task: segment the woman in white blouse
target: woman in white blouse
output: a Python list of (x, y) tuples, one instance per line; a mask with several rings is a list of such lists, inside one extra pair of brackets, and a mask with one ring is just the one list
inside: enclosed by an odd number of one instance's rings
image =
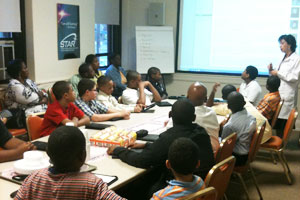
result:
[(21, 60), (17, 59), (10, 62), (7, 68), (7, 74), (11, 77), (5, 96), (5, 104), (6, 108), (10, 110), (13, 115), (13, 119), (9, 120), (7, 125), (10, 127), (15, 127), (19, 128), (25, 126), (24, 121), (25, 116), (27, 116), (33, 113), (41, 112), (45, 112), (47, 108), (47, 103), (48, 99), (47, 94), (40, 90), (37, 86), (32, 80), (28, 79), (29, 74), (28, 69), (24, 62)]
[[(298, 86), (299, 82), (300, 66), (300, 56), (295, 53), (296, 45), (296, 40), (294, 36), (290, 35), (281, 35), (278, 40), (280, 44), (280, 48), (283, 53), (285, 53), (284, 57), (276, 71), (273, 67), (271, 63), (268, 67), (270, 75), (274, 75), (279, 77), (281, 79), (281, 83), (279, 88), (279, 92), (281, 97), (284, 101), (281, 111), (278, 117), (279, 119), (278, 123), (279, 129), (283, 130), (286, 122), (292, 109), (297, 106)], [(282, 136), (282, 132), (280, 133), (277, 135)]]

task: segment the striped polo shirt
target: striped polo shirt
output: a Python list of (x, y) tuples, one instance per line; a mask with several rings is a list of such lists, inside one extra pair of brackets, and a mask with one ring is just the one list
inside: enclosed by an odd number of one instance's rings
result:
[(55, 174), (51, 173), (49, 169), (42, 169), (32, 174), (26, 178), (18, 192), (15, 199), (54, 199), (81, 199), (114, 200), (125, 200), (116, 194), (112, 191), (108, 189), (107, 184), (93, 174), (86, 172), (80, 172)]
[(183, 182), (175, 180), (171, 180), (169, 183), (169, 185), (165, 188), (153, 194), (153, 197), (150, 199), (153, 200), (169, 200), (180, 199), (188, 195), (196, 192), (200, 190), (205, 188), (205, 185), (202, 179), (199, 177), (195, 175), (194, 174), (194, 178), (192, 182)]

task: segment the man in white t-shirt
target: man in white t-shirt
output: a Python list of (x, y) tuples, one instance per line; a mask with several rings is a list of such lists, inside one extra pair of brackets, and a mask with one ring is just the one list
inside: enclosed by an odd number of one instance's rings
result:
[[(148, 81), (141, 81), (141, 76), (138, 72), (134, 71), (128, 71), (126, 76), (127, 82), (127, 87), (123, 92), (122, 97), (122, 101), (123, 103), (128, 105), (135, 104), (150, 105), (152, 101), (156, 102), (160, 102), (161, 98), (159, 94), (152, 84)], [(147, 86), (150, 90), (150, 91), (146, 89)]]
[(256, 67), (252, 66), (247, 66), (247, 67), (243, 73), (242, 73), (241, 77), (244, 81), (240, 86), (239, 92), (246, 98), (255, 106), (257, 106), (259, 102), (262, 98), (261, 93), (261, 88), (260, 86), (255, 79), (258, 75), (258, 71)]
[[(189, 88), (187, 94), (187, 98), (192, 102), (195, 107), (195, 113), (196, 117), (195, 122), (196, 123), (201, 126), (206, 130), (210, 137), (212, 147), (214, 152), (218, 149), (219, 145), (219, 139), (218, 141), (219, 133), (219, 124), (217, 118), (217, 116), (213, 109), (204, 105), (205, 100), (206, 102), (207, 96), (207, 88), (201, 83), (197, 82), (189, 86)], [(167, 128), (169, 128), (173, 127), (173, 124), (171, 118), (167, 124)]]

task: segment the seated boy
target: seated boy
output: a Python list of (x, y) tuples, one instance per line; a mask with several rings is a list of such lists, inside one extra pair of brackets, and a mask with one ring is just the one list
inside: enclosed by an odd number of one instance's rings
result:
[(91, 80), (87, 79), (83, 79), (79, 82), (78, 86), (79, 96), (76, 100), (75, 102), (76, 106), (82, 110), (92, 121), (97, 122), (111, 120), (109, 119), (121, 117), (125, 119), (129, 119), (130, 113), (130, 112), (125, 110), (119, 111), (108, 108), (104, 105), (100, 103), (95, 100), (97, 96), (96, 84)]
[(235, 146), (232, 154), (236, 157), (236, 161), (235, 166), (241, 166), (246, 164), (250, 147), (252, 136), (256, 128), (256, 119), (251, 115), (247, 111), (244, 107), (246, 103), (243, 97), (240, 93), (236, 92), (231, 92), (228, 96), (228, 108), (233, 112), (228, 122), (224, 125), (221, 137), (223, 139), (233, 133), (237, 133), (237, 138)]
[(244, 72), (243, 72), (241, 77), (244, 81), (245, 82), (241, 83), (239, 92), (246, 98), (255, 106), (257, 106), (257, 105), (261, 99), (261, 88), (260, 86), (255, 79), (258, 75), (258, 71), (256, 67), (252, 66), (247, 66), (247, 67)]
[(81, 131), (76, 127), (66, 126), (62, 126), (53, 131), (49, 138), (47, 152), (53, 166), (45, 169), (39, 170), (28, 176), (23, 183), (16, 196), (15, 199), (99, 199), (113, 199), (115, 200), (124, 199), (108, 189), (107, 184), (103, 182), (103, 180), (88, 172), (80, 172), (80, 168), (84, 163), (86, 156), (86, 148), (85, 139)]
[(258, 111), (268, 119), (269, 121), (272, 120), (273, 116), (275, 113), (278, 105), (280, 101), (280, 95), (278, 89), (280, 85), (280, 78), (279, 80), (278, 76), (270, 76), (267, 80), (266, 87), (268, 91), (269, 89), (269, 93), (265, 95), (263, 99), (260, 102), (257, 107)]
[(94, 80), (96, 83), (97, 79), (94, 79), (95, 75), (95, 72), (91, 64), (84, 63), (80, 65), (78, 70), (79, 74), (73, 75), (70, 80), (70, 82), (72, 86), (75, 93), (76, 97), (78, 97), (78, 84), (80, 80), (84, 78), (88, 78)]
[(204, 181), (198, 176), (192, 174), (200, 166), (199, 153), (199, 149), (197, 145), (190, 139), (186, 138), (179, 138), (173, 142), (169, 149), (168, 155), (168, 159), (166, 162), (166, 167), (171, 170), (176, 180), (169, 181), (167, 187), (153, 194), (152, 200), (171, 199), (178, 199), (180, 198), (196, 192), (204, 188), (205, 186)]
[(152, 67), (148, 69), (147, 76), (147, 80), (153, 85), (160, 95), (162, 99), (166, 99), (168, 97), (168, 93), (167, 93), (165, 85), (163, 80), (161, 80), (162, 78), (162, 76), (159, 68), (155, 67)]
[(54, 95), (56, 99), (53, 103), (49, 105), (47, 110), (44, 116), (44, 119), (42, 124), (42, 128), (41, 136), (46, 136), (52, 133), (57, 127), (61, 125), (65, 125), (69, 122), (73, 122), (74, 126), (78, 127), (84, 125), (89, 124), (90, 122), (89, 118), (77, 107), (74, 104), (75, 98), (75, 94), (71, 85), (71, 84), (65, 81), (58, 81), (53, 85), (52, 90)]
[(6, 127), (0, 119), (0, 148), (2, 148), (0, 151), (0, 163), (3, 162), (11, 161), (13, 160), (20, 159), (23, 157), (23, 153), (26, 151), (35, 149), (35, 147), (32, 143), (28, 142), (25, 142), (17, 138), (12, 137), (12, 136)]
[(100, 76), (102, 77), (98, 78), (97, 85), (98, 85), (99, 93), (97, 97), (97, 100), (109, 108), (109, 109), (113, 109), (121, 111), (122, 110), (127, 110), (131, 112), (135, 112), (137, 113), (142, 111), (143, 106), (140, 104), (127, 105), (123, 104), (119, 104), (115, 97), (112, 96), (112, 95), (114, 88), (114, 84), (111, 78), (107, 76)]
[[(159, 94), (152, 84), (148, 81), (141, 81), (141, 75), (137, 72), (133, 71), (129, 71), (126, 76), (127, 80), (127, 88), (123, 91), (122, 98), (122, 102), (127, 105), (134, 104), (150, 105), (152, 101), (156, 102), (160, 102), (161, 98)], [(149, 87), (150, 91), (145, 88)]]

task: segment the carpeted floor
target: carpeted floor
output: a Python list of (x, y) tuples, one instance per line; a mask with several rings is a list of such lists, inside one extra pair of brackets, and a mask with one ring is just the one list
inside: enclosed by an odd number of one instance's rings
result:
[[(299, 132), (293, 132), (290, 138), (288, 143), (287, 148), (284, 152), (290, 168), (292, 175), (292, 185), (289, 185), (280, 162), (278, 162), (276, 166), (271, 160), (259, 157), (264, 156), (270, 157), (268, 153), (260, 151), (254, 162), (251, 165), (255, 173), (258, 184), (262, 194), (264, 200), (300, 200), (300, 147), (298, 143), (299, 136)], [(243, 188), (238, 179), (233, 177), (229, 185), (226, 193), (229, 200), (241, 200), (246, 198)], [(250, 199), (256, 200), (260, 198), (259, 197), (256, 189), (253, 183), (249, 172), (244, 178), (250, 195)]]

